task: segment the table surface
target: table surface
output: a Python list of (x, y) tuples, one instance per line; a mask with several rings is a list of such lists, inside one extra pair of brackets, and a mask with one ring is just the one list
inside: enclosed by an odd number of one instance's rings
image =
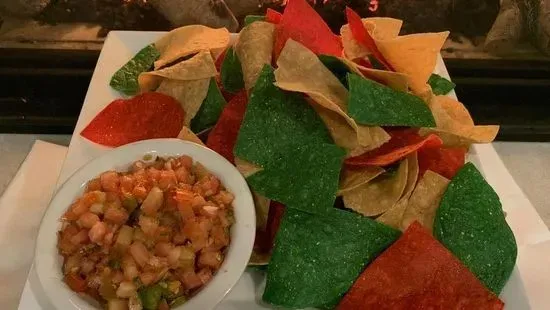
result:
[[(550, 228), (550, 201), (548, 197), (547, 191), (550, 186), (550, 143), (514, 142), (494, 142), (493, 146), (516, 182), (526, 195), (536, 209), (547, 226)], [(31, 135), (9, 134), (0, 134), (0, 154), (4, 164), (0, 165), (0, 195), (2, 194), (23, 161), (36, 139), (38, 139), (63, 145), (69, 145), (71, 135)]]

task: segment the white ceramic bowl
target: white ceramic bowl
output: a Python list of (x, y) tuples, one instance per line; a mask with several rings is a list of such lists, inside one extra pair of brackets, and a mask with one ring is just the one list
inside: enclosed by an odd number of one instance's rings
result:
[(50, 304), (57, 309), (67, 310), (72, 309), (98, 309), (97, 305), (91, 303), (70, 290), (62, 280), (62, 259), (57, 250), (57, 233), (61, 226), (60, 218), (75, 199), (82, 193), (87, 182), (105, 171), (113, 169), (124, 171), (133, 161), (141, 159), (146, 154), (161, 156), (190, 155), (195, 161), (200, 162), (211, 172), (219, 178), (224, 186), (235, 196), (234, 209), (235, 222), (231, 230), (231, 241), (224, 261), (218, 272), (212, 279), (201, 291), (182, 306), (177, 308), (204, 310), (214, 308), (237, 282), (247, 265), (253, 246), (256, 228), (254, 203), (246, 181), (234, 166), (224, 158), (210, 149), (197, 144), (176, 139), (154, 139), (130, 144), (117, 148), (93, 160), (74, 173), (62, 186), (51, 201), (40, 227), (35, 252), (35, 266), (39, 282)]

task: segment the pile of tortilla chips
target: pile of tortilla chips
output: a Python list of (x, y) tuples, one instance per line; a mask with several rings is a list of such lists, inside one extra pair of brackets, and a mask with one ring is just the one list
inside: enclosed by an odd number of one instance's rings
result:
[(224, 29), (191, 26), (176, 29), (143, 50), (114, 76), (110, 85), (125, 93), (155, 91), (174, 97), (185, 111), (180, 138), (200, 142), (195, 134), (212, 127), (205, 144), (232, 162), (245, 177), (254, 195), (257, 218), (256, 245), (250, 264), (268, 265), (264, 302), (287, 308), (389, 309), (394, 305), (414, 305), (418, 308), (452, 308), (467, 305), (472, 308), (503, 308), (497, 296), (510, 275), (517, 253), (514, 237), (506, 223), (498, 197), (473, 165), (465, 162), (469, 146), (474, 143), (491, 143), (498, 132), (498, 126), (476, 126), (464, 105), (447, 95), (455, 87), (452, 82), (434, 73), (440, 49), (449, 32), (399, 35), (402, 21), (389, 18), (361, 18), (348, 7), (346, 14), (348, 21), (339, 34), (334, 34), (305, 0), (291, 0), (282, 14), (269, 10), (266, 16), (250, 16), (234, 41)]

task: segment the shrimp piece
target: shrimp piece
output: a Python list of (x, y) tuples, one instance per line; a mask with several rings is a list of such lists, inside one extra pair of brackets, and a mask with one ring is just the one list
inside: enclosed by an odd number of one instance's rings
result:
[(84, 228), (88, 228), (88, 229), (92, 228), (95, 224), (96, 223), (100, 220), (98, 216), (95, 214), (91, 212), (87, 212), (80, 216), (77, 222), (78, 225)]
[(137, 200), (142, 201), (147, 198), (148, 193), (147, 188), (143, 185), (139, 184), (135, 186), (132, 191), (132, 194)]
[(194, 177), (189, 171), (186, 167), (182, 166), (175, 170), (175, 174), (178, 181), (185, 184), (192, 184), (193, 180), (194, 182)]
[(100, 191), (101, 189), (101, 183), (99, 178), (96, 178), (91, 180), (87, 183), (86, 191), (88, 192), (93, 191)]
[(120, 184), (121, 192), (124, 194), (131, 194), (134, 188), (134, 179), (132, 175), (125, 175), (120, 177)]
[(157, 187), (153, 187), (143, 202), (141, 206), (141, 210), (147, 215), (153, 216), (161, 207), (164, 201), (164, 198), (162, 190)]
[(160, 242), (155, 245), (155, 255), (157, 255), (161, 257), (168, 257), (174, 247), (173, 244), (172, 244), (168, 242)]
[(159, 227), (159, 223), (157, 219), (152, 217), (141, 215), (139, 218), (139, 224), (141, 229), (144, 233), (146, 236), (151, 237), (155, 236)]
[(149, 252), (143, 243), (139, 241), (135, 241), (130, 247), (129, 250), (132, 257), (138, 265), (142, 267), (146, 265), (150, 258), (150, 254)]
[(205, 284), (212, 278), (212, 271), (208, 268), (202, 268), (197, 274), (197, 275), (201, 280), (202, 283)]
[(109, 171), (102, 173), (100, 176), (100, 180), (102, 188), (106, 191), (111, 192), (117, 192), (119, 188), (120, 180), (117, 172), (115, 171)]
[(223, 260), (223, 258), (222, 254), (218, 251), (213, 252), (209, 251), (205, 252), (201, 252), (198, 259), (198, 265), (201, 269), (206, 267), (214, 269), (212, 270), (217, 270), (220, 266)]
[(161, 170), (160, 175), (158, 183), (159, 188), (163, 190), (166, 190), (171, 187), (176, 185), (178, 180), (174, 171), (172, 170)]
[(207, 175), (209, 176), (203, 178), (196, 183), (193, 187), (194, 191), (200, 193), (202, 196), (207, 197), (212, 196), (218, 193), (220, 189), (220, 181), (215, 177), (211, 175)]
[(86, 229), (81, 229), (77, 234), (72, 236), (70, 239), (71, 243), (77, 245), (85, 243), (89, 240), (88, 237), (88, 230)]
[(124, 275), (126, 279), (131, 281), (132, 280), (139, 275), (139, 272), (138, 267), (132, 256), (128, 255), (127, 255), (123, 257), (122, 263), (122, 267)]
[(182, 230), (183, 234), (190, 240), (195, 251), (197, 252), (206, 246), (208, 238), (210, 228), (207, 222), (203, 221), (191, 220), (186, 221)]
[(176, 160), (180, 165), (188, 169), (189, 170), (191, 170), (193, 166), (193, 159), (189, 156), (187, 155), (183, 155), (176, 159)]
[(120, 207), (110, 206), (105, 212), (104, 216), (104, 220), (110, 222), (114, 224), (119, 224), (119, 225), (123, 224), (127, 221), (129, 216), (128, 212), (124, 209)]
[(202, 285), (203, 284), (200, 278), (195, 272), (192, 268), (189, 268), (179, 274), (179, 277), (182, 283), (187, 290), (190, 290), (198, 287)]
[(150, 285), (151, 284), (156, 280), (157, 276), (157, 274), (153, 272), (144, 272), (140, 274), (139, 277), (142, 283), (146, 286)]
[(160, 177), (160, 170), (157, 169), (153, 167), (149, 167), (146, 171), (148, 177), (150, 181), (151, 181), (155, 184), (157, 184)]
[(73, 217), (75, 217), (75, 219), (79, 218), (80, 216), (87, 212), (89, 208), (82, 200), (77, 200), (71, 207), (71, 212)]
[(221, 190), (220, 192), (212, 197), (212, 200), (217, 203), (221, 205), (229, 205), (233, 202), (234, 198), (234, 195), (224, 190)]
[(94, 226), (89, 230), (88, 235), (89, 239), (93, 242), (99, 244), (101, 244), (107, 232), (107, 227), (104, 222), (99, 221), (94, 224)]

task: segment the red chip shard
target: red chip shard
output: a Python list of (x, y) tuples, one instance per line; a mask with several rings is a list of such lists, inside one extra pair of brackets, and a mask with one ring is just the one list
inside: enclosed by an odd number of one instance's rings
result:
[(467, 150), (464, 148), (421, 148), (418, 152), (419, 173), (421, 177), (425, 171), (430, 170), (439, 174), (448, 179), (452, 179), (461, 167), (464, 166)]
[(303, 45), (318, 55), (320, 54), (331, 55), (341, 57), (343, 49), (341, 39), (331, 31), (329, 27), (313, 8), (304, 0), (291, 0), (287, 4), (279, 24), (276, 26), (274, 49), (274, 59), (276, 60), (288, 39), (292, 39)]
[(365, 27), (359, 15), (349, 7), (346, 7), (346, 15), (349, 26), (353, 37), (357, 42), (370, 51), (373, 55), (386, 69), (391, 71), (395, 71), (382, 54), (378, 49), (374, 40), (369, 33)]
[(418, 223), (414, 222), (397, 241), (371, 263), (358, 278), (336, 308), (340, 310), (363, 310), (374, 309), (378, 310), (433, 309), (503, 309), (504, 303), (484, 286), (468, 269)]
[(96, 143), (106, 146), (115, 147), (142, 140), (160, 138), (175, 138), (182, 128), (185, 114), (178, 101), (171, 97), (160, 93), (152, 92), (148, 92), (129, 99), (118, 99), (113, 101), (106, 107), (84, 128), (80, 134), (87, 139)]
[(242, 123), (248, 102), (246, 91), (242, 90), (233, 97), (227, 104), (222, 112), (218, 121), (208, 137), (206, 144), (207, 146), (221, 155), (234, 164), (235, 162), (233, 153), (233, 149), (236, 143), (240, 127)]
[(265, 20), (270, 23), (277, 24), (279, 24), (280, 23), (282, 18), (282, 14), (270, 8), (268, 8), (265, 16)]
[(433, 148), (440, 147), (443, 142), (437, 135), (431, 134), (425, 137), (420, 137), (415, 129), (400, 129), (388, 131), (391, 137), (391, 138), (388, 142), (384, 144), (379, 148), (368, 152), (358, 156), (349, 158), (345, 160), (345, 164), (349, 166), (355, 166), (359, 167), (370, 166), (387, 166), (397, 162), (410, 154), (423, 148)]

